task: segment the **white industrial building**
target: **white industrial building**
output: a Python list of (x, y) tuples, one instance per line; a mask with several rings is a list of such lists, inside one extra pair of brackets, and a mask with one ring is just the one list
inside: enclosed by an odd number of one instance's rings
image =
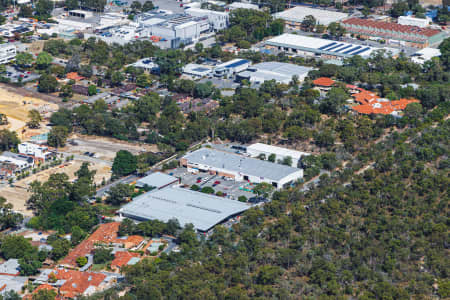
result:
[(227, 62), (220, 64), (215, 67), (213, 72), (215, 77), (224, 77), (233, 75), (237, 73), (245, 70), (249, 67), (251, 63), (249, 60), (243, 59), (234, 59)]
[(183, 74), (196, 78), (201, 78), (209, 75), (212, 74), (212, 66), (207, 65), (203, 65), (191, 63), (192, 64), (188, 64), (183, 67)]
[(265, 81), (275, 80), (276, 82), (284, 84), (289, 84), (294, 76), (298, 76), (297, 77), (300, 82), (304, 81), (308, 74), (314, 68), (308, 67), (300, 66), (288, 63), (274, 62), (266, 62), (253, 65), (246, 70), (237, 74), (236, 77), (237, 81), (240, 81), (244, 79), (248, 80), (251, 83), (259, 84)]
[(186, 45), (198, 40), (201, 34), (209, 32), (211, 30), (210, 23), (207, 17), (195, 17), (184, 14), (172, 14), (151, 12), (149, 13), (143, 13), (135, 18), (140, 36), (152, 38), (153, 41), (158, 41), (165, 40), (170, 42), (170, 48), (177, 48), (182, 43)]
[(8, 63), (14, 60), (16, 56), (16, 46), (12, 44), (7, 43), (5, 44), (0, 44), (0, 64), (3, 64)]
[(419, 64), (423, 64), (427, 61), (431, 60), (434, 57), (439, 57), (441, 54), (440, 50), (435, 48), (424, 48), (413, 54), (410, 58), (413, 62)]
[(278, 189), (296, 181), (303, 177), (303, 170), (280, 164), (270, 162), (226, 152), (206, 148), (202, 148), (184, 156), (180, 160), (181, 165), (187, 167), (189, 171), (195, 172), (198, 171), (203, 171), (220, 176), (224, 176), (239, 181), (248, 181), (254, 183), (268, 183)]
[(185, 10), (186, 13), (192, 16), (199, 17), (207, 17), (213, 30), (216, 31), (222, 30), (228, 27), (229, 21), (229, 16), (228, 12), (222, 12), (204, 9), (198, 8), (190, 8)]
[(128, 24), (132, 21), (129, 20), (127, 15), (121, 13), (109, 12), (110, 13), (105, 13), (100, 16), (99, 25), (95, 28), (99, 30), (106, 28), (114, 26), (118, 26)]
[(246, 151), (249, 155), (253, 157), (257, 157), (263, 154), (266, 159), (272, 154), (276, 155), (276, 160), (282, 160), (287, 157), (292, 157), (292, 167), (297, 167), (300, 159), (304, 156), (308, 156), (311, 154), (309, 153), (299, 151), (271, 145), (260, 143), (256, 143), (246, 147)]
[(18, 145), (18, 150), (19, 154), (21, 154), (33, 157), (36, 160), (45, 161), (49, 159), (49, 158), (53, 156), (54, 152), (49, 151), (48, 147), (43, 146), (36, 144), (28, 142), (25, 142)]
[(343, 42), (292, 34), (285, 33), (285, 34), (280, 35), (266, 41), (265, 44), (267, 48), (282, 51), (290, 55), (306, 57), (315, 57), (327, 59), (339, 59), (351, 57), (357, 55), (364, 57), (369, 57), (374, 51), (383, 50), (390, 53), (395, 57), (400, 51), (399, 49), (391, 48), (380, 48)]
[(260, 10), (258, 6), (258, 5), (253, 4), (249, 3), (238, 2), (234, 2), (228, 5), (227, 6), (230, 11), (232, 10), (239, 9), (245, 9)]
[(430, 18), (417, 18), (410, 16), (400, 16), (397, 21), (399, 25), (406, 25), (419, 27), (421, 28), (428, 27), (432, 21)]
[(317, 23), (322, 25), (327, 26), (331, 23), (335, 22), (339, 22), (347, 18), (350, 16), (346, 13), (339, 12), (322, 9), (313, 8), (302, 6), (298, 6), (293, 8), (274, 14), (274, 18), (281, 19), (285, 21), (286, 26), (292, 29), (301, 29), (301, 24), (305, 17), (311, 15), (316, 19)]
[(133, 201), (123, 206), (118, 212), (120, 217), (127, 217), (138, 221), (155, 220), (159, 220), (165, 222), (176, 219), (182, 227), (188, 224), (193, 224), (194, 228), (201, 232), (206, 232), (213, 228), (214, 226), (242, 213), (252, 207), (249, 204), (187, 189), (176, 187), (166, 187), (166, 188), (154, 190), (141, 195), (133, 199)]

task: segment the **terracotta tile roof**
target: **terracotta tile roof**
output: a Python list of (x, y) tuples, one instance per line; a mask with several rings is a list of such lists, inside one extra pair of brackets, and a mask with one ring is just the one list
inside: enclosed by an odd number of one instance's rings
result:
[[(35, 295), (41, 290), (54, 290), (57, 294), (58, 292), (57, 288), (54, 287), (48, 284), (43, 284), (39, 286), (32, 292), (33, 293), (27, 295), (22, 298), (25, 300), (31, 300), (33, 299), (33, 295)], [(61, 300), (65, 298), (61, 296), (57, 296), (56, 295), (55, 300)]]
[(71, 73), (67, 73), (66, 76), (67, 79), (74, 80), (76, 81), (84, 79), (84, 77), (79, 75), (77, 72), (69, 72)]
[(375, 103), (358, 105), (351, 108), (359, 113), (368, 114), (391, 114), (396, 111), (401, 111), (405, 109), (408, 104), (413, 103), (420, 103), (420, 101), (416, 99), (402, 99), (396, 100), (391, 101), (381, 102), (376, 101)]
[(354, 100), (362, 104), (368, 104), (380, 98), (375, 94), (369, 91), (361, 89), (362, 91), (359, 93), (353, 94), (353, 97), (356, 99)]
[(83, 241), (77, 246), (62, 260), (60, 264), (66, 266), (77, 267), (76, 259), (81, 256), (85, 256), (91, 253), (94, 249), (95, 243), (115, 243), (124, 245), (127, 248), (131, 248), (136, 246), (140, 244), (144, 239), (143, 237), (135, 235), (124, 238), (119, 238), (117, 233), (119, 228), (120, 222), (114, 222), (110, 223), (101, 224), (98, 228), (90, 237)]
[(320, 86), (324, 86), (329, 87), (331, 86), (336, 82), (330, 78), (326, 77), (322, 77), (315, 79), (313, 82), (314, 85)]
[[(415, 26), (403, 25), (396, 23), (377, 21), (366, 19), (355, 18), (351, 18), (341, 22), (344, 26), (348, 24), (348, 25), (352, 25), (361, 26), (377, 30), (382, 30), (391, 31), (395, 33), (402, 34), (415, 35), (427, 37), (431, 37), (441, 32), (440, 30), (428, 28), (422, 28)], [(360, 29), (352, 27), (352, 29), (357, 31)]]
[(100, 273), (88, 272), (82, 272), (73, 270), (59, 269), (55, 269), (53, 272), (57, 280), (65, 280), (65, 282), (60, 288), (60, 293), (65, 297), (73, 298), (78, 295), (82, 295), (88, 288), (92, 286), (98, 288), (103, 281), (106, 277), (106, 275)]
[(132, 258), (136, 257), (140, 257), (141, 256), (137, 253), (135, 253), (124, 251), (119, 251), (115, 253), (115, 259), (111, 262), (111, 266), (120, 268), (128, 263)]
[[(129, 236), (123, 241), (125, 241), (128, 247), (126, 248), (130, 248), (138, 246), (143, 240), (144, 242), (144, 238), (141, 236), (135, 235), (131, 235), (133, 236)], [(119, 239), (115, 241), (118, 243), (119, 243), (124, 240), (120, 239)]]

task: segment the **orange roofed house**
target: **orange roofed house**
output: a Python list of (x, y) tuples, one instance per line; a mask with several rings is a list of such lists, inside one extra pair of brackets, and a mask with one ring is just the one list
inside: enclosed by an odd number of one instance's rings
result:
[(120, 271), (121, 268), (126, 265), (132, 265), (137, 263), (140, 259), (140, 254), (126, 251), (118, 251), (115, 253), (115, 257), (114, 259), (111, 263), (111, 269), (115, 271)]
[(420, 103), (420, 101), (416, 99), (403, 99), (391, 101), (387, 99), (377, 98), (377, 99), (365, 104), (353, 106), (352, 109), (358, 113), (367, 114), (381, 114), (399, 116), (401, 112), (405, 109), (408, 104), (413, 103)]
[(314, 80), (313, 79), (313, 84), (322, 91), (328, 91), (335, 83), (335, 81), (330, 78), (326, 77), (321, 77)]
[(77, 72), (69, 72), (71, 73), (67, 73), (66, 76), (67, 79), (72, 80), (79, 81), (84, 79), (84, 77), (79, 75)]
[(59, 288), (60, 293), (63, 297), (72, 298), (76, 297), (80, 295), (90, 295), (96, 292), (109, 287), (112, 282), (105, 274), (100, 273), (88, 272), (84, 272), (72, 270), (60, 269), (55, 269), (53, 273), (58, 281), (62, 284)]
[(114, 222), (110, 223), (101, 224), (98, 228), (90, 237), (83, 241), (68, 254), (60, 263), (60, 265), (70, 267), (77, 267), (76, 259), (79, 257), (88, 255), (92, 253), (95, 248), (95, 244), (102, 243), (107, 244), (118, 245), (122, 246), (127, 249), (133, 248), (138, 246), (144, 241), (144, 237), (138, 236), (118, 237), (117, 233), (119, 228), (120, 222)]

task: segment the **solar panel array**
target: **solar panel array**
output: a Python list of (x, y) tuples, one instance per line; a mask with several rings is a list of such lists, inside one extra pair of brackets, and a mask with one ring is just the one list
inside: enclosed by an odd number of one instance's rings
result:
[(344, 43), (334, 42), (332, 42), (328, 44), (317, 49), (324, 51), (338, 53), (340, 53), (348, 55), (358, 55), (371, 49), (370, 47), (366, 47), (355, 45)]

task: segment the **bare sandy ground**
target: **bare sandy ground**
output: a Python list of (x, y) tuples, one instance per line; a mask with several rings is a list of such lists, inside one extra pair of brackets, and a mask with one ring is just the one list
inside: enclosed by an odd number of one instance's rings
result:
[(39, 111), (43, 117), (49, 117), (51, 113), (58, 110), (58, 105), (41, 99), (22, 95), (0, 87), (0, 113), (4, 114), (8, 117), (9, 125), (0, 126), (0, 129), (8, 129), (14, 131), (16, 131), (20, 138), (25, 140), (34, 135), (48, 132), (48, 130), (45, 126), (45, 122), (41, 122), (41, 129), (32, 129), (25, 128), (25, 124), (29, 120), (28, 115), (28, 111), (35, 109)]
[[(47, 181), (51, 174), (60, 173), (65, 173), (69, 176), (69, 180), (73, 180), (75, 177), (75, 172), (80, 168), (82, 161), (75, 160), (64, 164), (64, 165), (48, 169), (32, 175), (14, 183), (14, 187), (7, 186), (0, 189), (0, 195), (6, 198), (8, 202), (13, 204), (14, 210), (18, 211), (27, 216), (32, 216), (32, 212), (26, 208), (26, 200), (30, 197), (30, 193), (28, 191), (29, 185), (35, 180), (43, 182)], [(90, 170), (97, 170), (94, 179), (95, 183), (99, 185), (103, 179), (108, 180), (110, 177), (110, 167), (103, 164), (96, 164), (90, 163)]]
[(67, 147), (59, 149), (62, 151), (74, 154), (78, 154), (82, 155), (86, 152), (95, 153), (95, 157), (101, 159), (109, 161), (113, 161), (117, 151), (122, 150), (126, 150), (136, 155), (145, 152), (157, 152), (158, 150), (156, 145), (143, 144), (137, 143), (130, 143), (111, 138), (74, 134), (68, 139), (74, 143), (67, 143)]

